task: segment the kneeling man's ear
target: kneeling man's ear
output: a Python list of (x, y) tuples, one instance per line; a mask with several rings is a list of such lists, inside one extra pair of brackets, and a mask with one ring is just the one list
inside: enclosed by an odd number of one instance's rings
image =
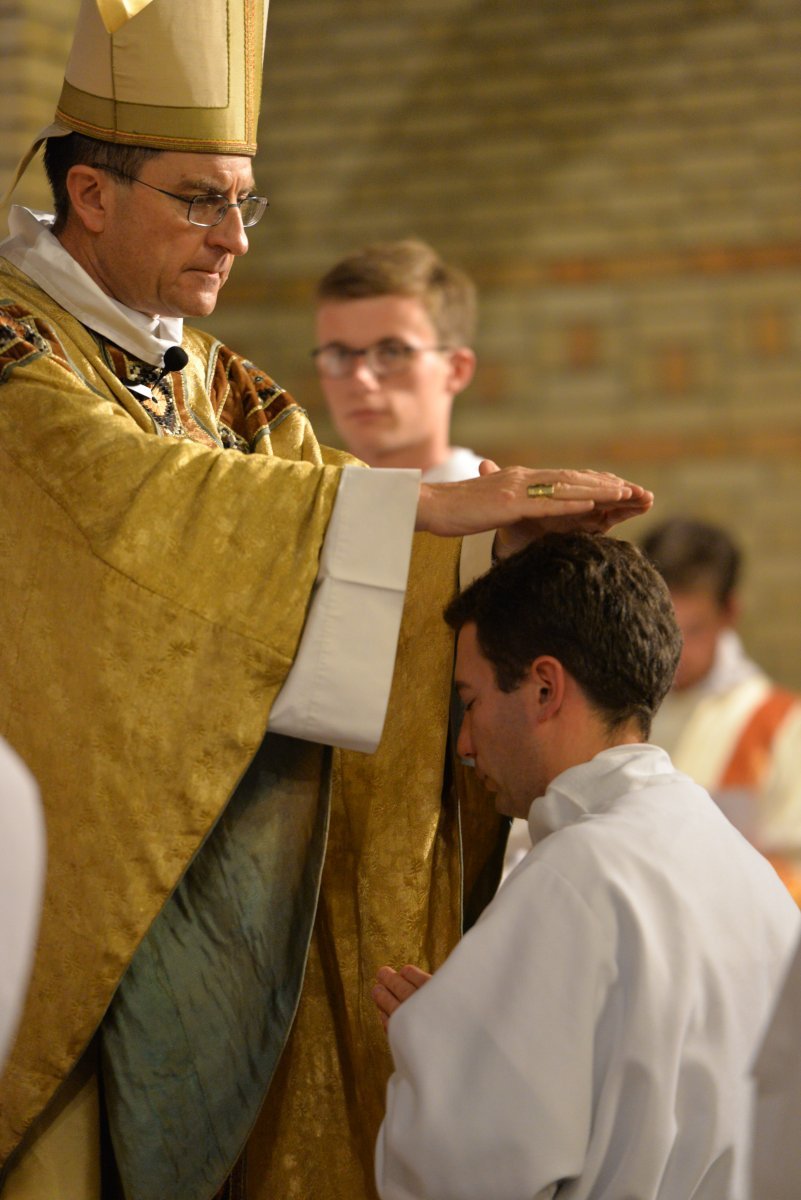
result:
[(536, 708), (537, 718), (541, 720), (550, 718), (558, 712), (563, 703), (565, 688), (565, 671), (560, 661), (550, 656), (540, 656), (532, 662), (528, 680)]

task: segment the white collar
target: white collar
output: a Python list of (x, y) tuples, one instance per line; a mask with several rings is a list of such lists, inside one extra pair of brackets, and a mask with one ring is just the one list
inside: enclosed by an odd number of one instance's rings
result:
[(462, 447), (452, 447), (449, 452), (448, 457), (442, 462), (430, 468), (423, 472), (423, 481), (428, 482), (455, 482), (477, 476), (479, 465), (482, 459), (469, 449)]
[(168, 347), (181, 344), (183, 328), (182, 318), (151, 317), (131, 309), (106, 295), (51, 232), (53, 216), (14, 205), (9, 214), (10, 237), (0, 243), (0, 254), (24, 272), (52, 298), (83, 324), (142, 360), (155, 366), (159, 366)]
[[(748, 657), (737, 633), (732, 629), (725, 629), (718, 638), (713, 665), (707, 675), (692, 688), (686, 690), (689, 695), (701, 696), (725, 694), (746, 681), (765, 674), (756, 663)], [(685, 693), (681, 690), (674, 695), (681, 696)]]
[(560, 828), (574, 823), (588, 815), (603, 811), (626, 793), (664, 782), (665, 778), (675, 776), (675, 770), (667, 753), (656, 745), (635, 743), (615, 746), (601, 752), (592, 759), (567, 769), (552, 781), (544, 795), (533, 802), (529, 811), (528, 823), (533, 845)]

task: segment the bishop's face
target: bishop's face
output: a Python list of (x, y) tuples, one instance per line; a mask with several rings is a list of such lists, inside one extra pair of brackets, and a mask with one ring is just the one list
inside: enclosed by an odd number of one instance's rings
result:
[[(98, 187), (102, 190), (103, 226), (89, 248), (89, 261), (82, 264), (106, 293), (136, 311), (155, 316), (194, 317), (211, 314), (236, 257), (247, 252), (248, 240), (238, 208), (229, 208), (219, 225), (207, 227), (192, 224), (187, 217), (188, 201), (198, 195), (219, 195), (236, 202), (253, 193), (252, 161), (248, 157), (169, 152), (145, 160), (134, 182), (127, 182), (110, 171), (98, 170)], [(177, 199), (153, 188), (176, 194)]]

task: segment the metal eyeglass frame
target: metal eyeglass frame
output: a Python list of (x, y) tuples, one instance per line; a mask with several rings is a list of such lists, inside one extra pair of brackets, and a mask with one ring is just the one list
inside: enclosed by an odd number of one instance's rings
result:
[[(396, 338), (384, 338), (364, 348), (352, 348), (338, 342), (329, 342), (310, 351), (319, 372), (331, 378), (345, 378), (354, 371), (356, 358), (364, 357), (367, 366), (377, 379), (403, 370), (414, 355), (428, 351), (443, 352), (453, 348), (445, 345), (414, 346)], [(389, 368), (381, 364), (379, 356), (382, 349), (386, 350), (391, 347), (402, 355), (402, 361)], [(342, 369), (326, 370), (324, 355), (332, 351), (339, 355), (339, 359)]]
[[(269, 205), (268, 198), (260, 196), (248, 196), (239, 201), (230, 201), (218, 194), (198, 195), (189, 198), (157, 187), (108, 165), (90, 162), (89, 166), (114, 174), (130, 182), (136, 183), (167, 196), (179, 200), (187, 205), (187, 220), (197, 227), (212, 228), (221, 223), (230, 208), (235, 207), (239, 209), (243, 227), (250, 228), (258, 223)], [(196, 213), (200, 203), (207, 204), (218, 199), (221, 203), (214, 220), (208, 221), (193, 219), (192, 213), (194, 208)], [(259, 205), (254, 214), (247, 220), (243, 212), (243, 206), (253, 204)]]

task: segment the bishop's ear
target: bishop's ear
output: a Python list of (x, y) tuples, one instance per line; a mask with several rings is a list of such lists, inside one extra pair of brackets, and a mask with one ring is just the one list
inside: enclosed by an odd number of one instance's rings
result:
[(92, 233), (101, 233), (105, 225), (106, 214), (112, 183), (108, 175), (98, 168), (83, 164), (72, 166), (68, 174), (66, 183), (72, 211), (81, 224)]

